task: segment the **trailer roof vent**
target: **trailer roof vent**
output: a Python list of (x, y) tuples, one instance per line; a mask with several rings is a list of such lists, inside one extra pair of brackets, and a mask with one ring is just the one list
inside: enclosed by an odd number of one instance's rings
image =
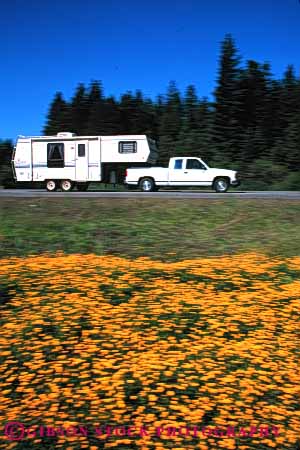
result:
[(65, 138), (69, 137), (73, 137), (77, 135), (76, 134), (71, 132), (59, 132), (58, 134), (57, 132), (57, 137)]

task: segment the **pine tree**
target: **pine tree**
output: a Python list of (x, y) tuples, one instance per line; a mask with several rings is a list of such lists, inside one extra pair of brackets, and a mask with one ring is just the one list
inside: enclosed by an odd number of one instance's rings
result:
[(136, 130), (136, 124), (138, 119), (134, 97), (130, 90), (121, 96), (120, 105), (119, 104), (120, 109), (121, 121), (121, 129), (123, 134), (133, 134)]
[(84, 85), (84, 84), (80, 83), (77, 88), (75, 93), (71, 101), (71, 122), (72, 126), (71, 127), (73, 132), (80, 136), (84, 134), (86, 130), (88, 118), (88, 94)]
[(152, 136), (157, 142), (159, 145), (159, 130), (163, 113), (165, 107), (164, 102), (164, 98), (162, 95), (158, 95), (153, 105), (153, 131)]
[(176, 146), (177, 153), (188, 151), (189, 155), (193, 156), (197, 156), (199, 153), (198, 145), (199, 147), (198, 133), (199, 127), (198, 118), (198, 100), (196, 91), (195, 86), (189, 85), (186, 90), (185, 95), (182, 102), (182, 123), (181, 130)]
[(157, 123), (157, 116), (156, 118), (157, 111), (156, 106), (152, 100), (150, 99), (146, 99), (143, 101), (144, 119), (144, 124), (143, 133), (150, 137), (151, 138), (156, 140), (157, 138), (157, 127), (156, 129)]
[(121, 114), (120, 109), (117, 102), (114, 97), (107, 97), (103, 103), (102, 108), (102, 117), (103, 131), (103, 135), (113, 135), (122, 134), (121, 119)]
[(183, 115), (181, 133), (177, 144), (178, 150), (182, 149), (182, 152), (187, 153), (192, 156), (201, 157), (207, 161), (212, 160), (212, 132), (211, 128), (212, 122), (212, 113), (208, 102), (205, 98), (199, 101), (197, 96), (195, 87), (191, 85), (187, 87), (183, 103)]
[(54, 99), (50, 105), (49, 111), (47, 115), (47, 119), (46, 124), (44, 128), (44, 135), (55, 135), (60, 132), (65, 131), (71, 131), (71, 116), (70, 105), (65, 101), (61, 92), (57, 92), (54, 97)]
[(267, 150), (267, 157), (271, 158), (272, 153), (272, 149), (282, 136), (282, 131), (280, 125), (280, 101), (281, 89), (280, 82), (276, 80), (271, 79), (269, 83), (268, 95), (265, 100), (265, 114), (264, 127), (265, 139)]
[(215, 117), (213, 105), (208, 99), (204, 97), (200, 100), (198, 108), (198, 126), (197, 132), (198, 146), (197, 144), (198, 151), (198, 155), (205, 160), (208, 164), (213, 164), (213, 161), (217, 160), (215, 152), (215, 148), (213, 140), (213, 133), (214, 119)]
[(295, 114), (293, 120), (291, 120), (289, 126), (287, 127), (284, 139), (282, 140), (281, 151), (281, 156), (280, 153), (280, 149), (278, 149), (278, 153), (281, 157), (280, 158), (281, 162), (282, 160), (286, 163), (289, 170), (294, 172), (300, 170), (300, 110)]
[(240, 79), (240, 94), (242, 110), (240, 116), (239, 123), (243, 133), (241, 140), (241, 150), (240, 161), (241, 165), (247, 164), (256, 159), (268, 154), (268, 143), (269, 125), (268, 110), (267, 106), (269, 101), (271, 81), (270, 66), (266, 63), (262, 65), (253, 60), (247, 61), (246, 69), (242, 71)]
[(297, 160), (299, 152), (297, 127), (299, 126), (300, 96), (300, 81), (295, 77), (293, 65), (288, 67), (280, 84), (279, 99), (279, 105), (277, 111), (277, 120), (278, 136), (272, 150), (272, 157), (275, 162), (281, 164), (287, 163), (291, 169), (297, 166)]
[(142, 92), (138, 90), (133, 94), (129, 91), (121, 97), (120, 107), (121, 113), (121, 125), (124, 134), (144, 134), (153, 135), (153, 130), (155, 126), (154, 109), (152, 101), (148, 99), (144, 99)]
[(101, 135), (105, 133), (105, 124), (104, 101), (102, 85), (100, 81), (95, 80), (91, 82), (87, 102), (88, 100), (88, 118), (85, 130), (85, 134), (93, 136)]
[(241, 134), (241, 130), (239, 126), (239, 116), (241, 111), (240, 98), (239, 79), (241, 71), (239, 67), (240, 61), (234, 41), (231, 35), (226, 35), (221, 45), (221, 53), (219, 71), (217, 82), (217, 87), (215, 91), (215, 114), (214, 139), (218, 150), (221, 154), (224, 161), (229, 160), (237, 160), (239, 157), (239, 150)]
[(293, 120), (299, 109), (299, 82), (295, 75), (294, 67), (291, 65), (289, 65), (284, 73), (284, 77), (282, 81), (281, 102), (281, 106), (280, 110), (282, 123), (282, 128), (287, 128)]
[(149, 137), (153, 135), (152, 131), (154, 127), (154, 113), (153, 102), (149, 99), (145, 99), (141, 90), (137, 90), (135, 94), (135, 99), (134, 99), (136, 107), (137, 116), (138, 118), (136, 122), (136, 131), (140, 134), (144, 134), (149, 135)]
[(168, 162), (169, 158), (175, 155), (176, 151), (180, 151), (178, 148), (178, 142), (180, 137), (182, 122), (182, 99), (174, 81), (169, 83), (166, 100), (164, 102), (164, 110), (161, 119), (161, 123), (159, 129), (159, 136), (160, 154), (159, 159), (162, 164), (166, 164)]
[(197, 96), (196, 89), (194, 85), (189, 85), (186, 90), (183, 105), (183, 116), (184, 126), (187, 130), (192, 131), (197, 130), (198, 126), (198, 107), (199, 101)]
[(11, 160), (12, 156), (13, 148), (12, 142), (8, 140), (4, 140), (6, 141), (0, 141), (0, 185), (7, 186), (8, 186), (14, 182), (11, 164)]

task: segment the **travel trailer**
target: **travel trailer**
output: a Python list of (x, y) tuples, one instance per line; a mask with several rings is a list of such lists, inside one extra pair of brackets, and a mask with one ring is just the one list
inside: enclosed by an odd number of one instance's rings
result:
[(54, 136), (19, 136), (13, 153), (12, 164), (14, 177), (17, 182), (44, 183), (48, 191), (56, 191), (59, 187), (64, 191), (70, 191), (76, 186), (77, 190), (85, 191), (91, 182), (114, 183), (124, 183), (126, 168), (143, 164), (149, 166), (156, 163), (158, 154), (155, 142), (144, 135), (92, 136), (80, 136), (67, 132), (62, 132)]

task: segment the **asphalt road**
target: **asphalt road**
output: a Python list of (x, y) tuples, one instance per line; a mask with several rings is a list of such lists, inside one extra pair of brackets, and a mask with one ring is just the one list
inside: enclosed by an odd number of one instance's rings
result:
[(58, 191), (56, 192), (48, 192), (42, 189), (0, 189), (0, 198), (10, 197), (17, 198), (35, 198), (40, 197), (61, 198), (65, 198), (69, 197), (74, 198), (187, 198), (210, 199), (234, 198), (257, 199), (275, 199), (300, 200), (300, 191), (241, 191), (233, 190), (226, 193), (218, 193), (207, 191), (193, 191), (189, 190), (183, 191), (176, 191), (168, 190), (156, 192), (146, 193), (138, 191), (124, 191), (120, 192), (114, 191), (92, 191), (82, 192), (72, 191), (67, 193)]

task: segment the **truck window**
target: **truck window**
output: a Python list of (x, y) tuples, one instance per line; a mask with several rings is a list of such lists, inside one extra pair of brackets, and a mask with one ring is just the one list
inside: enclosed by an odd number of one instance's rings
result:
[(63, 168), (64, 166), (64, 143), (48, 143), (47, 146), (47, 167), (52, 168)]
[(137, 151), (137, 142), (135, 141), (121, 141), (120, 140), (118, 149), (119, 153), (136, 153)]
[(182, 169), (182, 164), (183, 160), (181, 159), (176, 159), (174, 165), (174, 169)]
[(186, 165), (186, 169), (198, 169), (205, 170), (206, 168), (199, 160), (195, 159), (188, 159)]

